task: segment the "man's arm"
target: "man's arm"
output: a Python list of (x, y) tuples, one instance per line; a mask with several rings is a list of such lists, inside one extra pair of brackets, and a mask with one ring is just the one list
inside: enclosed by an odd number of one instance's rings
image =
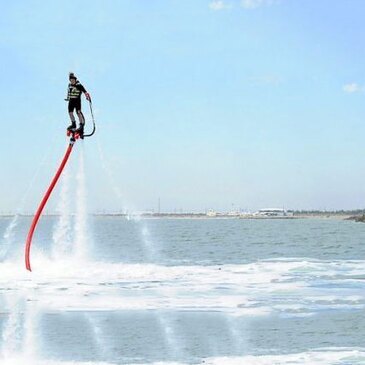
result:
[(77, 87), (80, 91), (84, 93), (87, 100), (90, 101), (91, 101), (91, 99), (90, 95), (86, 90), (82, 84), (78, 84)]

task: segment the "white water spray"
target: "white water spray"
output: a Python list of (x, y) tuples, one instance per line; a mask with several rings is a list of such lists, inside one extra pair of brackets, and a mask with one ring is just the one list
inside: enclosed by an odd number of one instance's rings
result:
[(147, 226), (143, 223), (141, 232), (143, 245), (144, 245), (144, 251), (146, 255), (147, 260), (154, 262), (158, 259), (158, 254), (156, 246), (152, 241), (150, 232)]
[[(163, 332), (170, 356), (173, 356), (178, 358), (182, 357), (182, 347), (177, 338), (172, 321), (162, 314), (158, 314), (157, 317), (158, 321)], [(141, 235), (143, 246), (143, 250), (148, 261), (154, 262), (158, 261), (159, 255), (157, 248), (151, 237), (150, 231), (144, 221), (141, 226)], [(114, 175), (105, 158), (99, 140), (97, 140), (98, 148), (102, 167), (109, 179), (109, 182), (117, 198), (123, 203), (122, 198), (125, 198), (115, 180)], [(140, 223), (141, 221), (140, 216), (131, 214), (132, 216), (127, 216), (128, 221), (131, 217), (136, 222)]]
[(37, 338), (36, 340), (38, 314), (37, 305), (35, 302), (25, 300), (26, 296), (22, 294), (7, 295), (8, 318), (4, 326), (2, 333), (2, 338), (1, 357), (0, 364), (4, 362), (14, 364), (23, 364), (25, 360), (29, 364), (33, 364), (35, 359), (37, 359)]
[(108, 177), (110, 185), (116, 196), (119, 200), (122, 200), (123, 196), (123, 195), (117, 183), (116, 182), (114, 175), (107, 162), (104, 156), (103, 149), (102, 151), (101, 145), (98, 138), (97, 139), (97, 143), (99, 155), (101, 163), (103, 169), (106, 173)]
[(93, 316), (89, 314), (88, 316), (87, 314), (87, 319), (90, 325), (93, 334), (93, 338), (98, 350), (98, 355), (104, 362), (108, 356), (110, 352), (110, 348), (107, 348), (108, 343), (104, 340), (104, 336), (102, 327), (99, 320)]
[(8, 252), (11, 245), (12, 245), (14, 241), (15, 231), (16, 226), (17, 228), (19, 218), (19, 214), (16, 214), (11, 220), (6, 229), (3, 235), (2, 243), (0, 247), (0, 261), (4, 260)]
[(70, 198), (70, 183), (71, 177), (70, 168), (67, 166), (64, 172), (61, 182), (62, 183), (60, 193), (60, 197), (57, 209), (60, 215), (57, 223), (54, 228), (53, 237), (53, 259), (63, 258), (70, 252), (71, 248), (71, 221)]
[(4, 326), (2, 334), (2, 342), (1, 355), (3, 359), (13, 358), (19, 354), (19, 349), (21, 349), (22, 341), (22, 331), (23, 317), (21, 313), (22, 311), (19, 298), (18, 296), (12, 296), (8, 295), (7, 298), (9, 314), (8, 313), (8, 318)]
[(245, 351), (247, 348), (247, 344), (240, 329), (238, 325), (239, 323), (239, 318), (233, 317), (228, 316), (226, 319), (227, 321), (227, 325), (230, 335), (231, 339), (231, 343), (233, 347), (233, 351), (239, 356), (245, 353)]
[(55, 134), (49, 148), (40, 163), (29, 182), (29, 183), (22, 198), (21, 199), (15, 214), (9, 223), (3, 235), (1, 244), (0, 245), (0, 261), (4, 260), (10, 248), (14, 242), (15, 232), (16, 227), (18, 226), (20, 214), (23, 210), (26, 202), (36, 180), (41, 170), (45, 165), (50, 156), (50, 152), (54, 147), (57, 134)]
[(175, 359), (178, 360), (183, 357), (182, 351), (182, 347), (183, 347), (179, 341), (176, 335), (176, 331), (173, 324), (171, 319), (166, 316), (165, 314), (159, 313), (157, 317), (161, 328), (163, 332), (168, 351), (170, 356)]
[(39, 313), (36, 303), (31, 302), (27, 302), (26, 307), (24, 325), (23, 353), (24, 358), (33, 360), (37, 359), (38, 355), (38, 341), (36, 333), (38, 333), (37, 328)]
[(76, 205), (75, 228), (74, 253), (76, 259), (81, 260), (86, 260), (87, 258), (88, 246), (87, 221), (86, 186), (85, 181), (84, 152), (83, 147), (80, 151), (78, 171), (76, 179), (77, 180), (76, 199)]

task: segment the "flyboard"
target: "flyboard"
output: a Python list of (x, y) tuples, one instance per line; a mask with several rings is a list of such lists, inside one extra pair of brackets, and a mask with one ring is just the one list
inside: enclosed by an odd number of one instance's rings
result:
[(67, 130), (67, 135), (70, 139), (69, 144), (60, 165), (47, 190), (34, 216), (27, 236), (25, 250), (25, 266), (28, 271), (32, 271), (31, 267), (30, 258), (30, 252), (32, 241), (33, 235), (40, 217), (45, 206), (53, 190), (56, 185), (61, 174), (66, 164), (73, 149), (74, 144), (78, 139), (82, 139), (85, 137), (91, 137), (95, 133), (96, 127), (92, 107), (92, 103), (90, 98), (89, 104), (93, 125), (92, 131), (88, 134), (84, 134), (80, 133), (76, 130)]

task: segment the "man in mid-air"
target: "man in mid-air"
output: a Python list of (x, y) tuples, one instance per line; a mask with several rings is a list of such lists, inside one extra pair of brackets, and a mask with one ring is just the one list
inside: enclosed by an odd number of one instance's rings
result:
[[(84, 132), (85, 119), (83, 114), (81, 110), (81, 94), (84, 93), (87, 100), (89, 101), (91, 100), (90, 95), (86, 90), (83, 85), (79, 82), (74, 74), (70, 72), (69, 75), (69, 82), (67, 96), (66, 101), (68, 101), (68, 110), (71, 121), (71, 125), (66, 129), (69, 131), (73, 131), (79, 133), (82, 137)], [(76, 130), (76, 121), (73, 112), (75, 109), (79, 120), (79, 126)]]

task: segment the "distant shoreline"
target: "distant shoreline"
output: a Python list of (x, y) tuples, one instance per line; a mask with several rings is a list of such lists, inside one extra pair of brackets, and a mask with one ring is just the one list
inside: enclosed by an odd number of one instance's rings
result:
[[(205, 219), (209, 220), (220, 219), (232, 219), (255, 220), (265, 220), (269, 219), (274, 220), (284, 220), (307, 219), (320, 219), (351, 220), (363, 222), (365, 221), (365, 215), (361, 214), (342, 213), (328, 212), (319, 213), (315, 212), (316, 213), (294, 213), (293, 215), (283, 216), (270, 216), (244, 215), (220, 214), (213, 216), (209, 216), (204, 213), (157, 213), (145, 214), (147, 213), (137, 214), (111, 213), (95, 213), (89, 214), (98, 217), (121, 217), (127, 219), (141, 218), (142, 219)], [(0, 218), (13, 218), (17, 214), (0, 214)], [(53, 214), (44, 214), (44, 217), (57, 217), (61, 214), (51, 213)], [(32, 217), (32, 214), (19, 214), (20, 217)]]

